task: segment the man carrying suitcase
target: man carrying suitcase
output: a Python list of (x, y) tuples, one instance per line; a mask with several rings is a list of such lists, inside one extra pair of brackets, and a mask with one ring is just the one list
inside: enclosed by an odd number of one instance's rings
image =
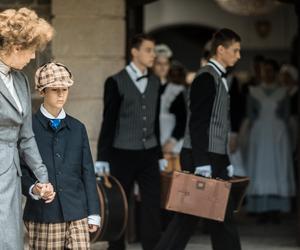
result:
[[(236, 62), (240, 59), (240, 44), (241, 40), (238, 34), (231, 30), (227, 29), (222, 29), (215, 33), (212, 39), (211, 58), (206, 66), (201, 69), (193, 82), (190, 90), (189, 101), (190, 114), (183, 148), (181, 152), (181, 165), (182, 169), (202, 176), (209, 177), (227, 179), (232, 175), (233, 168), (229, 161), (227, 152), (228, 136), (230, 129), (230, 123), (229, 108), (230, 104), (229, 91), (230, 87), (226, 79), (226, 68), (234, 66)], [(194, 216), (179, 213), (175, 215), (168, 228), (154, 250), (184, 250), (196, 227), (199, 218)], [(212, 246), (214, 250), (241, 250), (239, 235), (233, 217), (233, 211), (232, 202), (229, 200), (224, 222), (209, 220), (207, 222), (211, 236)]]

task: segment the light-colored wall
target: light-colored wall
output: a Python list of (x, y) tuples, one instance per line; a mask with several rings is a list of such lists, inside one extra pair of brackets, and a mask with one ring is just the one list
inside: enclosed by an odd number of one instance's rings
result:
[[(207, 26), (218, 29), (218, 28), (227, 27), (233, 29), (241, 35), (243, 42), (243, 48), (252, 50), (263, 49), (268, 49), (272, 50), (277, 49), (285, 49), (290, 47), (291, 42), (295, 35), (297, 26), (296, 19), (296, 15), (292, 5), (283, 4), (273, 12), (265, 16), (253, 17), (243, 17), (226, 12), (221, 9), (214, 0), (160, 0), (147, 5), (145, 6), (145, 30), (148, 32), (160, 27), (177, 24), (197, 24)], [(266, 38), (260, 38), (256, 33), (254, 24), (256, 20), (261, 20), (265, 19), (270, 21), (272, 25), (272, 29), (270, 35)]]
[(69, 101), (65, 107), (68, 113), (85, 123), (87, 129), (94, 158), (95, 160), (96, 146), (101, 123), (102, 111), (102, 101), (104, 81), (110, 75), (118, 71), (124, 66), (125, 60), (125, 0), (111, 0), (107, 1), (99, 0), (52, 0), (52, 12), (54, 16), (53, 23), (56, 31), (56, 35), (52, 47), (54, 59), (68, 65), (74, 76), (75, 82), (70, 91)]

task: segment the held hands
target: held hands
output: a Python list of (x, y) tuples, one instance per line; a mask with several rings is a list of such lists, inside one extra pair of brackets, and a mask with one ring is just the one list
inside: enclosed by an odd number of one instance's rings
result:
[(49, 203), (53, 201), (55, 197), (56, 193), (54, 191), (53, 187), (51, 183), (43, 183), (45, 184), (40, 183), (36, 183), (33, 188), (32, 190), (33, 194), (40, 196), (44, 201), (45, 199), (45, 203)]

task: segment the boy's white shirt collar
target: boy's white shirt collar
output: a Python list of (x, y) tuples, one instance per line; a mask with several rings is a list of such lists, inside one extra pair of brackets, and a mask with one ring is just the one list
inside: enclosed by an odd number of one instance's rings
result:
[(62, 109), (58, 115), (59, 116), (55, 117), (47, 111), (43, 104), (41, 104), (40, 109), (41, 113), (46, 117), (50, 119), (64, 119), (66, 116), (66, 114), (63, 108)]
[(138, 78), (144, 75), (146, 75), (148, 74), (148, 70), (146, 69), (144, 74), (140, 73), (142, 72), (136, 67), (136, 65), (132, 62), (126, 66), (126, 70), (134, 84), (138, 89), (141, 92), (139, 93), (144, 93), (146, 89), (148, 83), (148, 79), (147, 78), (141, 79), (138, 83), (137, 78)]
[[(214, 69), (215, 67), (215, 69), (220, 76), (223, 74), (219, 71), (221, 70), (224, 73), (226, 73), (226, 69), (216, 60), (212, 58), (211, 57), (208, 63), (208, 65), (210, 61), (215, 64), (215, 65), (211, 64), (210, 64)], [(225, 88), (227, 92), (229, 92), (229, 88), (228, 86), (227, 79), (223, 78), (222, 77), (222, 81)], [(216, 69), (216, 65), (218, 67), (218, 69)]]
[(226, 73), (226, 70), (223, 65), (222, 65), (216, 60), (212, 58), (211, 57), (209, 61), (211, 61), (215, 64), (216, 64), (219, 69), (224, 73)]
[(147, 75), (148, 71), (148, 70), (147, 68), (143, 74), (138, 67), (132, 62), (128, 65), (130, 65), (129, 68), (129, 69), (135, 73), (137, 77), (144, 76), (142, 75)]

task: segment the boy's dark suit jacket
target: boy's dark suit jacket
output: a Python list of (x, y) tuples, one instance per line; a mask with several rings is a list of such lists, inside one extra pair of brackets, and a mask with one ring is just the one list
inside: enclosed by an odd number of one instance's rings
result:
[(49, 119), (44, 116), (39, 110), (33, 117), (33, 129), (41, 156), (48, 170), (49, 180), (53, 185), (56, 192), (56, 196), (53, 202), (48, 204), (41, 200), (33, 200), (29, 194), (29, 189), (37, 180), (32, 173), (26, 166), (22, 165), (22, 190), (27, 199), (23, 217), (25, 221), (30, 221), (48, 223), (57, 223), (82, 219), (90, 215), (99, 214), (99, 202), (97, 194), (94, 167), (85, 126), (82, 123), (68, 115), (62, 121), (56, 132), (49, 126)]

